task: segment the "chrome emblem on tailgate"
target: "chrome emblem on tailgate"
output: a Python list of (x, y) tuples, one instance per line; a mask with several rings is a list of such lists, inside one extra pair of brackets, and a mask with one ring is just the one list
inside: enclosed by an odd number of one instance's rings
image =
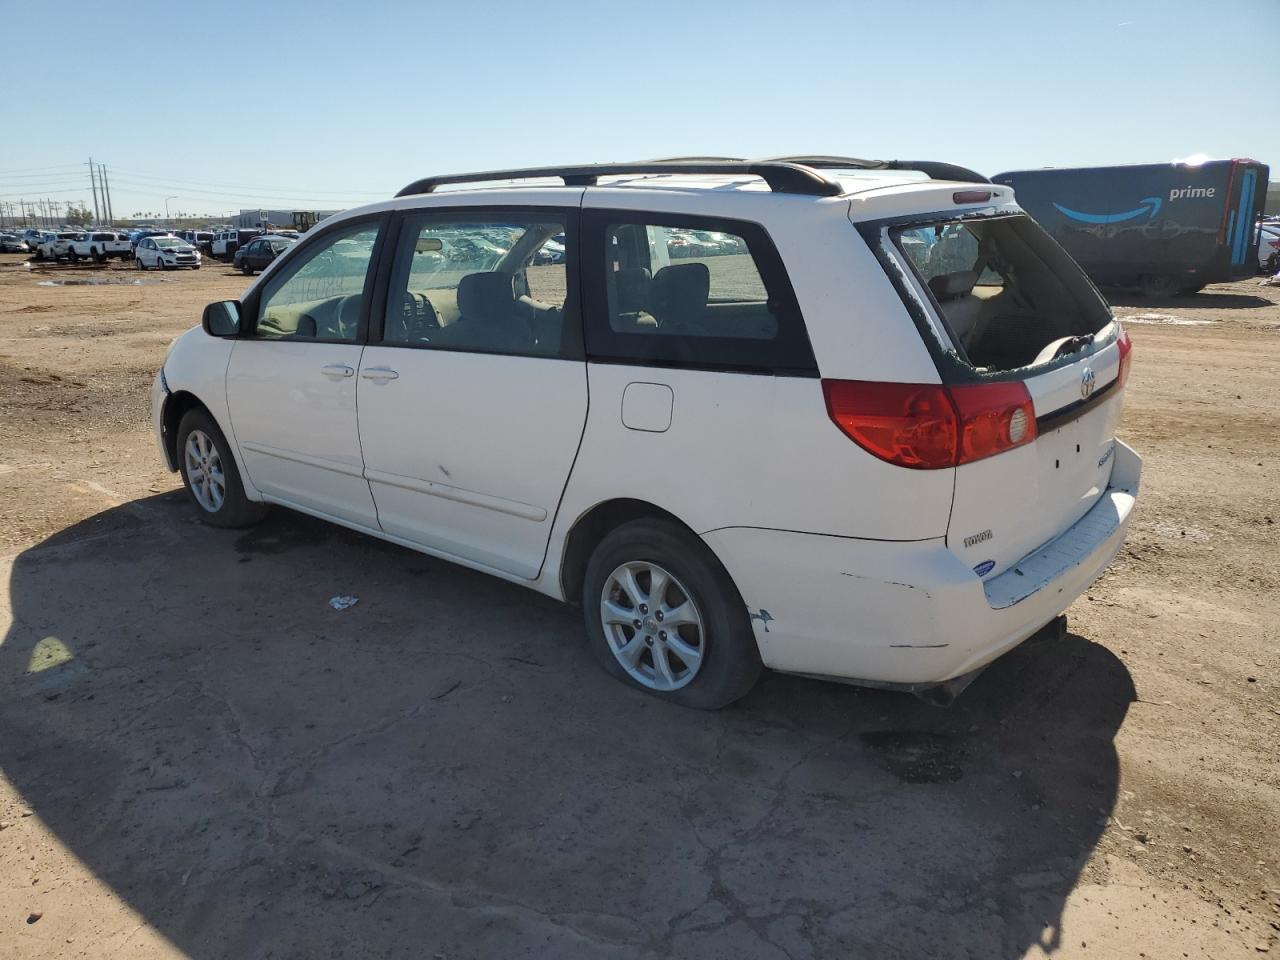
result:
[(1080, 391), (1082, 398), (1088, 398), (1093, 392), (1095, 388), (1095, 374), (1091, 367), (1086, 366), (1081, 375)]

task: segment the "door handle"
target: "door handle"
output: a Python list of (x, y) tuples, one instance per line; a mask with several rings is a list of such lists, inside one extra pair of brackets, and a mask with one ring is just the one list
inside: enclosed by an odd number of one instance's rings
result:
[(327, 377), (334, 379), (339, 379), (354, 377), (354, 368), (349, 365), (343, 364), (330, 364), (322, 367), (321, 372)]
[(361, 370), (361, 377), (365, 379), (377, 382), (387, 382), (398, 378), (399, 375), (397, 371), (386, 367), (373, 367)]

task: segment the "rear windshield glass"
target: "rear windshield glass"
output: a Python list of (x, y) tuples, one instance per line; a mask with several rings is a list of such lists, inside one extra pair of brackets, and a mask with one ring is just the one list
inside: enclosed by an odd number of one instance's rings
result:
[(894, 241), (913, 266), (931, 296), (960, 355), (977, 369), (1005, 370), (1048, 361), (1080, 346), (1079, 338), (1094, 335), (1112, 320), (1107, 306), (1069, 255), (1028, 217), (1015, 215), (915, 224), (890, 231)]

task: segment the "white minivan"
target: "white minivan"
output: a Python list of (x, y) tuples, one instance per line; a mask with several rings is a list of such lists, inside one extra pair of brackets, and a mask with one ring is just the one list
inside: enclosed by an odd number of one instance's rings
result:
[[(946, 701), (982, 666), (1058, 619), (1117, 555), (1136, 499), (1141, 459), (1115, 437), (1131, 350), (1129, 338), (1076, 264), (1017, 206), (1011, 190), (951, 164), (811, 157), (753, 161), (706, 159), (508, 171), (417, 180), (395, 198), (331, 217), (269, 266), (239, 301), (216, 303), (173, 345), (153, 387), (153, 422), (168, 468), (179, 471), (200, 517), (221, 527), (250, 524), (276, 503), (581, 604), (590, 641), (606, 668), (625, 682), (685, 706), (719, 708), (748, 692), (762, 668), (905, 690)], [(703, 234), (719, 238), (689, 251), (678, 239)], [(552, 241), (564, 255), (538, 255)]]

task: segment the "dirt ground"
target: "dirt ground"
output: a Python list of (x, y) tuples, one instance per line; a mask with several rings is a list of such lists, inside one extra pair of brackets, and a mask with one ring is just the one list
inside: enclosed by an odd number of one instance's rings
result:
[[(1114, 568), (1071, 608), (1066, 641), (1031, 641), (989, 668), (950, 710), (931, 708), (903, 696), (771, 675), (743, 703), (714, 715), (678, 710), (626, 690), (591, 664), (577, 613), (517, 587), (280, 510), (247, 534), (199, 526), (157, 453), (147, 422), (147, 389), (170, 341), (212, 300), (238, 296), (246, 280), (220, 264), (183, 274), (137, 274), (130, 268), (28, 271), (0, 258), (0, 881), (0, 958), (465, 958), (522, 957), (1231, 958), (1280, 953), (1280, 552), (1280, 289), (1243, 281), (1163, 304), (1121, 301), (1136, 347), (1122, 436), (1146, 458), (1141, 497), (1128, 544)], [(326, 602), (337, 593), (361, 598), (341, 613)], [(65, 279), (126, 281), (44, 287)]]

